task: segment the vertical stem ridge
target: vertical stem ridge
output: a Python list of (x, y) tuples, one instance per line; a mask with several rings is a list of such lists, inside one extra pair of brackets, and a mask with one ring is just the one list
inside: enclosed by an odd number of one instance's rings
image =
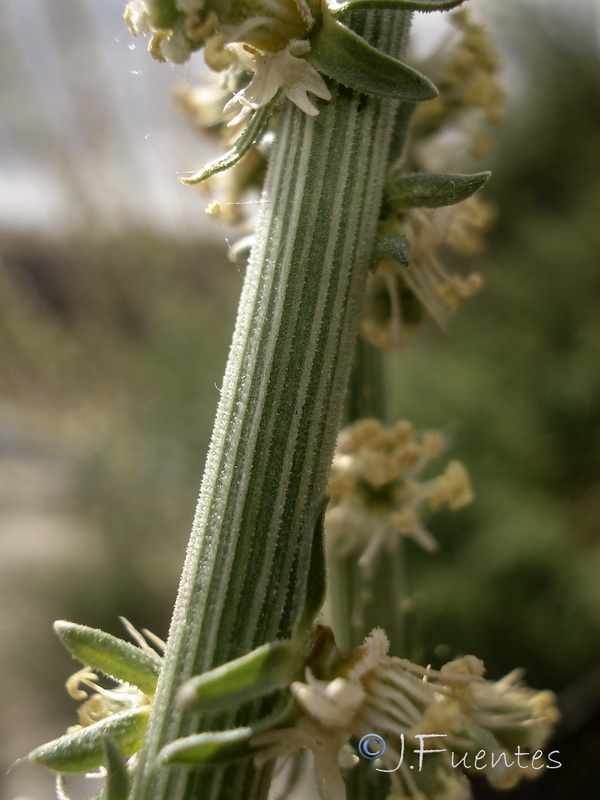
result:
[[(275, 638), (291, 635), (296, 593), (301, 592), (307, 577), (294, 574), (312, 545), (309, 537), (303, 535), (308, 512), (324, 493), (351, 365), (360, 305), (373, 246), (397, 102), (364, 97), (335, 84), (330, 102), (321, 104), (320, 116), (311, 119), (289, 103), (283, 110), (262, 199), (255, 247), (248, 267), (219, 407), (172, 623), (168, 647), (133, 791), (134, 800), (222, 800), (266, 797), (271, 770), (256, 770), (250, 762), (218, 769), (157, 768), (156, 753), (169, 740), (210, 727), (211, 721), (179, 710), (176, 691), (185, 679)], [(376, 46), (404, 39), (407, 15), (388, 12), (365, 15)], [(219, 727), (235, 723), (220, 716)]]

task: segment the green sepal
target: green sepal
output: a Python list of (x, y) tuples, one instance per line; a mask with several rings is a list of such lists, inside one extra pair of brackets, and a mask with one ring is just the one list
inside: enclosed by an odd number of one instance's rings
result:
[(376, 49), (334, 17), (325, 4), (322, 4), (321, 27), (311, 35), (311, 48), (305, 57), (316, 69), (345, 86), (359, 92), (375, 95), (389, 96), (413, 102), (429, 100), (437, 96), (438, 91), (432, 82), (416, 70)]
[(470, 174), (420, 174), (404, 175), (387, 184), (385, 194), (385, 203), (395, 211), (402, 211), (416, 207), (425, 207), (432, 208), (451, 205), (458, 203), (468, 198), (482, 187), (490, 177), (491, 173), (487, 171)]
[(56, 621), (53, 627), (61, 641), (73, 656), (93, 669), (122, 682), (130, 684), (138, 688), (145, 694), (150, 697), (154, 694), (161, 667), (161, 660), (159, 655), (154, 656), (142, 649), (100, 630), (65, 621)]
[(275, 102), (275, 97), (271, 102), (253, 112), (249, 122), (235, 141), (231, 149), (222, 156), (214, 160), (190, 177), (179, 177), (180, 182), (186, 185), (194, 185), (202, 182), (211, 177), (236, 165), (247, 152), (261, 137), (269, 121)]
[(257, 734), (280, 726), (289, 720), (295, 702), (290, 701), (279, 711), (248, 726), (223, 731), (199, 733), (173, 741), (164, 747), (158, 754), (158, 763), (164, 766), (170, 764), (219, 765), (249, 757), (257, 752), (257, 748), (252, 746), (251, 739)]
[(28, 755), (28, 759), (40, 766), (52, 771), (71, 774), (89, 771), (103, 765), (105, 761), (104, 740), (108, 735), (121, 748), (125, 758), (140, 750), (149, 715), (149, 707), (127, 710), (63, 736), (35, 749)]
[(444, 10), (449, 10), (461, 5), (466, 0), (349, 0), (340, 4), (330, 7), (332, 13), (337, 14), (363, 9), (394, 10), (416, 11), (421, 12), (428, 12)]
[(245, 655), (190, 679), (183, 684), (180, 691), (180, 699), (189, 708), (204, 711), (213, 711), (232, 707), (287, 687), (302, 671), (302, 656), (290, 641), (280, 641), (266, 644)]
[(410, 243), (404, 235), (392, 235), (384, 238), (376, 242), (375, 249), (375, 255), (376, 259), (383, 257), (390, 258), (400, 263), (404, 268), (410, 268)]
[(102, 741), (107, 771), (107, 776), (104, 791), (105, 800), (127, 800), (129, 789), (129, 776), (127, 771), (126, 760), (122, 751), (115, 741), (111, 737), (105, 736)]

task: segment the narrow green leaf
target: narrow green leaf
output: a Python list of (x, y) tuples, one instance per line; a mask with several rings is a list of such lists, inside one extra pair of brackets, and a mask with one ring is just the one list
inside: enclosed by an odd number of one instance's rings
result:
[(229, 151), (222, 156), (209, 163), (191, 177), (179, 177), (180, 182), (187, 185), (195, 185), (218, 173), (235, 166), (262, 135), (267, 125), (275, 103), (275, 99), (266, 105), (254, 111), (248, 123)]
[(376, 257), (388, 257), (400, 263), (404, 268), (410, 268), (410, 243), (406, 237), (402, 235), (389, 236), (377, 241), (375, 248), (375, 253)]
[(386, 186), (385, 202), (395, 210), (400, 211), (415, 207), (438, 207), (450, 205), (463, 201), (469, 197), (482, 187), (489, 178), (491, 173), (486, 171), (472, 174), (415, 174), (401, 176)]
[(177, 763), (181, 764), (214, 765), (226, 763), (248, 757), (253, 752), (250, 746), (250, 740), (256, 731), (251, 727), (244, 727), (221, 732), (202, 733), (176, 740), (163, 748), (159, 755), (159, 764), (164, 765)]
[(180, 691), (180, 699), (188, 707), (204, 711), (211, 711), (239, 705), (252, 699), (272, 693), (289, 685), (302, 668), (302, 657), (289, 641), (280, 641), (266, 644), (241, 657), (192, 678), (184, 683)]
[(100, 630), (65, 621), (57, 621), (54, 625), (54, 629), (61, 641), (73, 656), (93, 669), (122, 682), (128, 683), (138, 688), (150, 698), (154, 693), (161, 667), (161, 660), (157, 653), (156, 657), (142, 649)]
[(335, 15), (360, 9), (397, 10), (428, 12), (453, 9), (466, 1), (464, 0), (350, 0), (339, 4), (330, 6), (330, 9)]
[(28, 756), (29, 760), (47, 769), (62, 773), (78, 773), (97, 768), (104, 763), (105, 757), (103, 740), (108, 736), (116, 742), (127, 758), (140, 749), (149, 716), (149, 707), (146, 708), (137, 708), (122, 712), (54, 740), (35, 749)]
[(122, 751), (115, 741), (111, 737), (105, 736), (102, 741), (107, 771), (107, 777), (104, 791), (106, 800), (127, 800), (129, 788), (129, 778), (127, 770), (126, 761)]
[(414, 102), (432, 99), (439, 93), (431, 81), (416, 70), (376, 49), (334, 17), (323, 3), (322, 8), (322, 26), (311, 38), (311, 50), (306, 56), (307, 60), (320, 71), (345, 86), (357, 91), (369, 94), (389, 96)]
[(245, 758), (257, 752), (256, 748), (251, 746), (251, 738), (259, 733), (279, 727), (289, 720), (291, 711), (294, 707), (294, 701), (290, 700), (279, 711), (248, 726), (222, 731), (201, 733), (181, 738), (170, 743), (161, 750), (158, 756), (158, 763), (162, 765), (175, 764), (218, 765)]

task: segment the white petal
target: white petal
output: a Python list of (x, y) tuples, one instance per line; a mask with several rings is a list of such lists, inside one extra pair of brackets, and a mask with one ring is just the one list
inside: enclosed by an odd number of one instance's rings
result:
[(313, 66), (303, 58), (297, 57), (310, 49), (310, 42), (303, 40), (292, 40), (285, 49), (277, 52), (253, 53), (239, 43), (230, 44), (225, 47), (235, 56), (238, 68), (245, 71), (252, 71), (254, 75), (248, 85), (231, 100), (225, 107), (226, 112), (233, 110), (233, 106), (239, 104), (252, 109), (257, 109), (269, 103), (281, 89), (289, 100), (299, 107), (303, 112), (311, 116), (317, 116), (318, 110), (306, 93), (309, 92), (324, 100), (331, 100), (331, 95), (322, 77)]

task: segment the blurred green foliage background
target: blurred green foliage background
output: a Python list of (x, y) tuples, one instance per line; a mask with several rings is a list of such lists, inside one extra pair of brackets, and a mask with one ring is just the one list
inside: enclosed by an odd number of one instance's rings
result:
[[(518, 6), (494, 17), (511, 80), (520, 84), (494, 148), (481, 162), (495, 170), (485, 196), (497, 207), (498, 219), (485, 254), (470, 264), (485, 276), (485, 293), (466, 304), (445, 334), (431, 327), (418, 333), (405, 351), (390, 357), (391, 416), (409, 418), (420, 428), (452, 427), (455, 456), (470, 468), (477, 502), (457, 515), (438, 515), (430, 524), (442, 547), (434, 557), (409, 547), (410, 580), (415, 602), (411, 632), (423, 658), (434, 663), (471, 651), (485, 660), (491, 678), (523, 665), (530, 685), (558, 692), (564, 718), (556, 739), (565, 767), (504, 797), (557, 798), (594, 797), (600, 788), (600, 479), (600, 61), (593, 2), (580, 17)], [(0, 235), (0, 472), (2, 682), (5, 690), (0, 719), (2, 758), (6, 766), (40, 742), (60, 734), (75, 715), (61, 686), (74, 667), (51, 633), (52, 620), (65, 617), (120, 634), (117, 615), (165, 636), (192, 515), (241, 285), (240, 271), (226, 259), (224, 232), (216, 225), (213, 241), (170, 236), (137, 223), (115, 234), (91, 225), (60, 239), (5, 231)], [(15, 766), (3, 783), (6, 800), (19, 796), (42, 800), (52, 795), (51, 780), (27, 766)], [(485, 786), (476, 786), (476, 797), (494, 796)]]

